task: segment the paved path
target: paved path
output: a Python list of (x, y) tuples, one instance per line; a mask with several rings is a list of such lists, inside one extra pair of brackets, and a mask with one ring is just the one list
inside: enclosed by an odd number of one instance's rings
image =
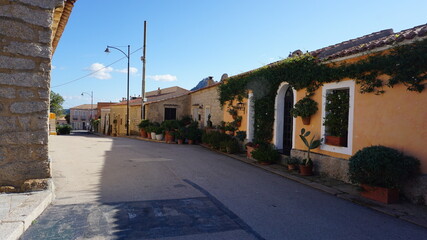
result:
[(124, 138), (112, 138), (89, 135), (72, 135), (50, 137), (50, 153), (53, 160), (53, 173), (57, 191), (57, 199), (27, 231), (21, 239), (284, 239), (427, 239), (426, 229), (343, 200), (208, 150), (198, 146), (161, 144)]

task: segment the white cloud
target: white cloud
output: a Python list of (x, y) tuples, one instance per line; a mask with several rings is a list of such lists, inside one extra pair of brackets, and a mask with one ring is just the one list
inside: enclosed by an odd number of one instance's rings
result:
[(177, 79), (177, 77), (169, 74), (164, 74), (166, 75), (160, 75), (148, 76), (148, 78), (156, 81), (160, 81), (169, 82), (176, 81)]
[(56, 69), (56, 66), (52, 65), (51, 66), (52, 70)]
[[(134, 67), (130, 67), (129, 70), (130, 74), (133, 75), (137, 73), (138, 71), (138, 69)], [(114, 71), (122, 73), (127, 73), (127, 68), (123, 69), (117, 69)]]
[(111, 79), (112, 77), (110, 73), (114, 70), (113, 69), (112, 67), (107, 67), (104, 65), (100, 63), (94, 63), (87, 69), (92, 72), (92, 76), (98, 79)]

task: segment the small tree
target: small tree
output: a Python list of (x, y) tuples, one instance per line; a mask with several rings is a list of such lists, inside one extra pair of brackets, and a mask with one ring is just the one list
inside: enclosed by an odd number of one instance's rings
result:
[(64, 99), (61, 95), (52, 91), (51, 90), (50, 99), (50, 111), (51, 113), (55, 113), (57, 116), (61, 116), (63, 113), (63, 109), (62, 105), (65, 100)]

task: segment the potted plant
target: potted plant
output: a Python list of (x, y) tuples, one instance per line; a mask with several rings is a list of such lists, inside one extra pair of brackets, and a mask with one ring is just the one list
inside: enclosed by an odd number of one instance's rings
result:
[(264, 143), (266, 144), (261, 144), (258, 148), (254, 149), (252, 153), (253, 158), (257, 160), (260, 164), (264, 165), (268, 165), (274, 163), (278, 160), (280, 156), (279, 152), (275, 149), (274, 145), (273, 145), (269, 143)]
[(166, 120), (162, 122), (161, 126), (165, 131), (165, 139), (166, 143), (170, 143), (174, 142), (174, 138), (173, 134), (170, 133), (174, 132), (174, 131), (179, 128), (179, 122), (176, 120)]
[(259, 145), (257, 144), (252, 143), (254, 142), (249, 142), (245, 144), (246, 152), (246, 154), (247, 158), (252, 159), (253, 159), (252, 154), (252, 153), (255, 149), (259, 147)]
[(161, 127), (156, 127), (154, 131), (155, 131), (155, 139), (159, 141), (163, 140), (164, 129)]
[(287, 164), (288, 170), (296, 170), (298, 165), (299, 165), (301, 161), (300, 158), (295, 157), (291, 157), (287, 159)]
[(301, 117), (304, 125), (309, 125), (310, 123), (310, 117), (316, 113), (318, 109), (317, 102), (306, 96), (297, 102), (294, 106), (290, 111), (291, 115), (295, 118), (299, 116)]
[(182, 127), (180, 128), (175, 131), (171, 133), (177, 141), (178, 144), (183, 144), (183, 143), (185, 139), (185, 128)]
[(230, 140), (226, 142), (226, 152), (230, 154), (233, 154), (239, 152), (240, 146), (239, 148), (239, 144), (237, 140), (238, 139), (233, 138), (231, 139)]
[(140, 133), (141, 137), (146, 138), (147, 138), (147, 133), (146, 128), (151, 124), (149, 120), (147, 119), (143, 120), (141, 120), (141, 121), (138, 125), (139, 130), (140, 128)]
[(349, 109), (349, 90), (335, 90), (327, 94), (326, 99), (326, 104), (325, 108), (326, 114), (323, 125), (326, 127), (325, 143), (330, 145), (341, 146), (347, 146), (348, 121)]
[(188, 144), (193, 144), (200, 138), (201, 134), (200, 130), (196, 127), (190, 126), (189, 128), (188, 126), (186, 133), (186, 137), (188, 141)]
[(415, 177), (418, 173), (420, 164), (419, 160), (409, 156), (406, 156), (402, 153), (394, 149), (383, 146), (370, 146), (360, 150), (349, 159), (349, 178), (352, 183), (360, 184), (363, 189), (361, 195), (367, 198), (382, 202), (387, 204), (398, 202), (399, 196), (399, 190), (405, 181), (412, 177)]
[(300, 168), (300, 174), (304, 176), (309, 176), (313, 175), (313, 163), (310, 157), (310, 151), (320, 146), (321, 142), (323, 139), (318, 140), (314, 140), (315, 136), (314, 134), (310, 141), (308, 141), (307, 137), (309, 136), (311, 132), (309, 131), (306, 132), (305, 128), (302, 128), (301, 131), (300, 135), (299, 135), (307, 149), (307, 157), (301, 161)]

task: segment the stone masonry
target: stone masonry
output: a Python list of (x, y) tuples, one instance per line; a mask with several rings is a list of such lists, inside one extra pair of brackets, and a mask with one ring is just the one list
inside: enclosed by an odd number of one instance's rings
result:
[(50, 177), (50, 168), (48, 154), (48, 125), (49, 93), (52, 50), (51, 44), (52, 40), (52, 25), (54, 9), (64, 4), (64, 0), (0, 0), (0, 187), (11, 186), (19, 190), (25, 181), (31, 179), (41, 179)]

